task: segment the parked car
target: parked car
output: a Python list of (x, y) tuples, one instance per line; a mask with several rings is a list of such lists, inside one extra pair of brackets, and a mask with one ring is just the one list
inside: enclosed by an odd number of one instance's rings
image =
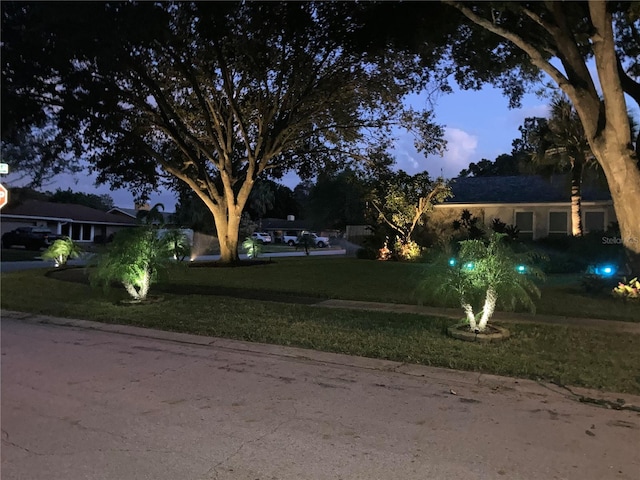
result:
[(320, 236), (313, 232), (303, 231), (297, 239), (296, 241), (296, 245), (300, 245), (305, 239), (308, 241), (310, 246), (314, 246), (318, 248), (323, 248), (329, 245), (329, 238)]
[(2, 244), (3, 248), (10, 248), (13, 246), (22, 246), (29, 250), (39, 250), (42, 248), (46, 248), (51, 245), (54, 241), (63, 237), (53, 233), (47, 229), (39, 227), (20, 227), (12, 231), (8, 232), (2, 235)]
[(251, 236), (251, 238), (258, 241), (258, 242), (263, 244), (268, 243), (272, 243), (272, 239), (271, 237), (268, 233), (264, 232), (254, 232)]

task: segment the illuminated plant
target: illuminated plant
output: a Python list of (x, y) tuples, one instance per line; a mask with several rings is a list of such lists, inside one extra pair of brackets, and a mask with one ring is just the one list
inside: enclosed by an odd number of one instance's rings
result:
[(251, 237), (247, 237), (242, 245), (246, 252), (248, 257), (251, 259), (256, 258), (262, 253), (262, 244), (258, 240)]
[(189, 238), (184, 232), (179, 229), (173, 228), (167, 230), (162, 233), (163, 240), (167, 242), (172, 253), (172, 257), (176, 260), (182, 261), (191, 256), (191, 250)]
[(422, 287), (426, 293), (455, 298), (463, 309), (471, 331), (484, 332), (497, 306), (513, 311), (520, 304), (534, 313), (535, 307), (532, 297), (540, 297), (540, 291), (534, 282), (534, 278), (542, 279), (544, 276), (541, 271), (533, 266), (533, 253), (515, 253), (504, 240), (505, 234), (493, 233), (488, 240), (467, 240), (460, 242), (460, 251), (456, 258), (441, 258), (432, 265)]
[(65, 238), (56, 240), (43, 252), (41, 256), (43, 260), (52, 260), (57, 268), (58, 267), (66, 264), (69, 259), (77, 258), (82, 254), (82, 249), (69, 238), (65, 236)]
[(627, 284), (620, 282), (616, 288), (614, 288), (612, 293), (615, 297), (620, 298), (627, 300), (631, 300), (640, 301), (640, 282), (637, 277), (634, 278)]
[(156, 230), (148, 227), (139, 227), (120, 230), (106, 251), (96, 257), (95, 265), (90, 274), (91, 285), (102, 285), (106, 290), (113, 281), (122, 283), (128, 293), (134, 300), (141, 301), (146, 299), (150, 287), (157, 279), (159, 271), (167, 267), (172, 262), (173, 254), (171, 241), (165, 236), (159, 236)]

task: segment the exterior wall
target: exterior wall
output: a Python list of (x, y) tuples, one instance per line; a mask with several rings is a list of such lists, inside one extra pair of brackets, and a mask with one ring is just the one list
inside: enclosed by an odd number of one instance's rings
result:
[[(451, 225), (454, 220), (458, 220), (463, 210), (468, 210), (476, 217), (489, 229), (495, 217), (506, 224), (516, 225), (516, 213), (521, 212), (531, 212), (533, 216), (533, 229), (531, 237), (535, 240), (549, 236), (549, 217), (551, 212), (566, 212), (567, 220), (566, 235), (571, 235), (571, 209), (570, 204), (501, 204), (476, 206), (470, 205), (437, 205), (429, 215), (428, 223), (429, 229), (436, 233), (445, 234), (454, 232)], [(582, 218), (584, 231), (588, 233), (585, 220), (588, 212), (602, 212), (604, 230), (612, 222), (616, 221), (615, 211), (611, 202), (584, 202), (582, 206)]]
[(106, 239), (112, 234), (124, 228), (130, 228), (125, 226), (84, 223), (80, 222), (76, 223), (30, 219), (3, 219), (0, 224), (0, 230), (2, 234), (20, 227), (31, 226), (35, 226), (49, 229), (52, 233), (69, 236), (75, 241), (81, 243), (88, 243), (93, 242), (95, 237), (103, 235)]

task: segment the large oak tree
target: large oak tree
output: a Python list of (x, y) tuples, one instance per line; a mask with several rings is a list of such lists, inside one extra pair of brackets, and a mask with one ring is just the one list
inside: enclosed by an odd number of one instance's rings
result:
[(427, 153), (440, 146), (441, 130), (433, 126), (428, 115), (401, 115), (401, 97), (424, 82), (424, 65), (418, 55), (393, 52), (365, 29), (359, 11), (365, 7), (355, 3), (299, 2), (51, 3), (3, 2), (2, 28), (3, 123), (8, 115), (4, 136), (53, 122), (62, 134), (57, 138), (69, 147), (81, 148), (102, 182), (127, 187), (141, 195), (167, 175), (178, 179), (199, 197), (214, 217), (223, 261), (236, 262), (240, 218), (256, 179), (269, 174), (276, 178), (292, 168), (305, 177), (353, 159), (372, 161), (389, 146), (391, 130), (403, 120), (414, 120), (423, 135), (421, 145)]

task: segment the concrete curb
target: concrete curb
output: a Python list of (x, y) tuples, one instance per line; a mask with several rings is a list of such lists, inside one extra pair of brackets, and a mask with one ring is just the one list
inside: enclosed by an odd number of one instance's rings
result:
[(3, 310), (2, 315), (3, 319), (11, 319), (36, 324), (43, 324), (99, 331), (185, 344), (251, 353), (257, 355), (284, 357), (298, 361), (342, 366), (350, 368), (384, 371), (424, 378), (432, 383), (441, 384), (450, 394), (463, 396), (481, 389), (489, 389), (493, 391), (508, 390), (528, 395), (541, 396), (557, 395), (574, 400), (610, 408), (628, 409), (640, 412), (640, 396), (636, 395), (608, 392), (578, 387), (567, 387), (525, 379), (464, 371), (377, 359), (284, 346), (243, 341), (114, 324), (109, 324), (79, 319), (61, 318), (22, 312)]

